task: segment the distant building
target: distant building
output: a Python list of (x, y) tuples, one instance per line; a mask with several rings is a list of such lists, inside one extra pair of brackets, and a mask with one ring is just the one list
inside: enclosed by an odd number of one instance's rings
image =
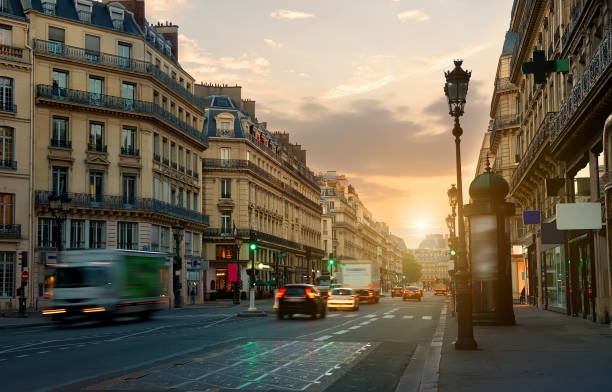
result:
[(425, 283), (428, 282), (434, 283), (436, 281), (443, 281), (447, 282), (449, 279), (449, 274), (448, 274), (450, 258), (448, 248), (445, 246), (441, 248), (422, 248), (410, 250), (411, 253), (415, 256), (415, 260), (422, 266), (422, 271), (421, 282)]

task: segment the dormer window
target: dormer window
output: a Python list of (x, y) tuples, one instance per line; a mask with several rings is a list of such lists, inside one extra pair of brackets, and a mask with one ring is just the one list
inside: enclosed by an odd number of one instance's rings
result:
[(167, 41), (165, 45), (165, 54), (169, 57), (171, 57), (172, 56), (171, 45), (169, 41)]
[(56, 0), (41, 0), (41, 2), (42, 8), (44, 13), (48, 15), (56, 15)]
[(80, 21), (88, 23), (91, 23), (92, 9), (92, 0), (74, 0), (76, 10)]
[(114, 29), (119, 30), (123, 30), (123, 26), (125, 13), (125, 8), (121, 4), (117, 3), (113, 3), (108, 6), (111, 19)]

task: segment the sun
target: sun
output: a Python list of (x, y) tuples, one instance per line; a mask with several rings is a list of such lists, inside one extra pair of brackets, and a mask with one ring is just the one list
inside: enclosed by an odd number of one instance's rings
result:
[(428, 223), (424, 220), (421, 220), (417, 221), (415, 226), (416, 226), (417, 229), (423, 231), (427, 229), (428, 227)]

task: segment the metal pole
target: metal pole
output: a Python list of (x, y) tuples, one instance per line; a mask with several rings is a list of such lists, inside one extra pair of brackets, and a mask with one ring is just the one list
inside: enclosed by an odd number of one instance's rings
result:
[(460, 350), (477, 350), (477, 345), (473, 336), (472, 313), (472, 299), (470, 275), (467, 257), (463, 208), (462, 178), (461, 167), (461, 156), (460, 147), (462, 131), (459, 121), (459, 116), (455, 116), (455, 124), (453, 130), (453, 135), (455, 136), (456, 152), (457, 187), (458, 191), (457, 203), (458, 229), (457, 269), (456, 276), (457, 287), (458, 335), (455, 345), (455, 349)]
[(249, 306), (248, 311), (257, 311), (256, 307), (255, 306), (255, 290), (254, 286), (255, 280), (255, 254), (254, 256), (255, 251), (250, 249), (249, 249), (251, 261), (251, 272), (250, 279), (249, 302)]

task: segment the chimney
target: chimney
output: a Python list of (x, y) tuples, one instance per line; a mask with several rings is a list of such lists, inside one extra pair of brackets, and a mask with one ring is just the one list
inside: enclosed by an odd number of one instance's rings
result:
[(135, 21), (139, 26), (143, 32), (146, 32), (147, 23), (145, 19), (145, 0), (104, 0), (104, 3), (118, 3), (124, 6), (126, 10), (134, 14)]
[(256, 117), (255, 114), (255, 100), (243, 99), (242, 102), (242, 108), (246, 113), (250, 115), (250, 116), (253, 121)]
[(179, 26), (174, 25), (170, 22), (166, 22), (165, 24), (158, 24), (155, 28), (158, 33), (162, 34), (165, 39), (171, 42), (172, 46), (171, 50), (174, 58), (178, 60), (178, 32)]

